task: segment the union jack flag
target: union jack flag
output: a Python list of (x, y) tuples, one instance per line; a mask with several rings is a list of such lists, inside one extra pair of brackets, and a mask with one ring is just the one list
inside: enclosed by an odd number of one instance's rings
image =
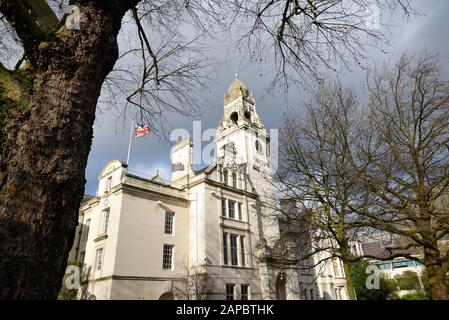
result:
[(136, 124), (135, 127), (134, 133), (136, 138), (141, 137), (149, 133), (150, 132), (150, 128), (148, 124), (143, 125)]

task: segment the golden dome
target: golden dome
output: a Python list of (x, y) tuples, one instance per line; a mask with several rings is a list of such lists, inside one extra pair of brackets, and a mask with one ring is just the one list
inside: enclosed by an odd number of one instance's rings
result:
[(249, 96), (249, 90), (245, 83), (241, 82), (236, 76), (236, 80), (232, 82), (229, 88), (227, 94), (227, 99), (240, 96), (245, 96), (245, 97)]

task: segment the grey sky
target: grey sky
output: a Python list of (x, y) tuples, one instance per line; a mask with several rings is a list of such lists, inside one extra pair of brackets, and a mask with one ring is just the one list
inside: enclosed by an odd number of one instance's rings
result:
[[(216, 127), (222, 115), (222, 108), (223, 96), (230, 84), (234, 79), (234, 73), (238, 70), (240, 79), (245, 82), (255, 95), (258, 112), (267, 129), (276, 128), (284, 112), (292, 108), (300, 108), (303, 99), (307, 99), (311, 94), (304, 90), (292, 89), (285, 95), (279, 91), (269, 95), (265, 89), (271, 79), (266, 77), (261, 66), (255, 65), (245, 66), (237, 49), (227, 44), (217, 44), (211, 56), (225, 56), (231, 61), (219, 67), (217, 80), (208, 91), (196, 93), (209, 102), (202, 115), (194, 120), (201, 120), (203, 130)], [(385, 59), (391, 60), (403, 53), (418, 53), (425, 49), (439, 52), (442, 61), (447, 67), (449, 63), (449, 1), (445, 0), (414, 0), (414, 6), (421, 15), (412, 17), (410, 21), (396, 19), (392, 20), (396, 26), (391, 29), (391, 45), (385, 48), (386, 54), (375, 50), (369, 55), (373, 65)], [(131, 119), (130, 118), (125, 129), (122, 121), (117, 121), (117, 116), (110, 112), (99, 112), (95, 123), (93, 144), (86, 171), (86, 193), (95, 194), (98, 182), (97, 178), (101, 170), (107, 162), (113, 159), (126, 160)], [(165, 139), (161, 139), (152, 133), (143, 138), (134, 139), (129, 169), (137, 174), (153, 176), (159, 168), (160, 173), (165, 179), (169, 179), (170, 173), (170, 147)], [(345, 84), (353, 86), (359, 91), (364, 80), (364, 72), (355, 67), (353, 71), (337, 75), (342, 78)], [(169, 117), (172, 126), (176, 128), (184, 128), (191, 131), (192, 127), (192, 120), (178, 116)]]

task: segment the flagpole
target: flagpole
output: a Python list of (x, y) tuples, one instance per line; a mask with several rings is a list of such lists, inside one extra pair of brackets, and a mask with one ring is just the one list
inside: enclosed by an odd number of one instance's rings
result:
[(132, 121), (132, 123), (130, 133), (128, 149), (127, 160), (127, 165), (129, 165), (130, 155), (131, 148), (132, 142), (132, 138), (134, 125), (134, 121)]

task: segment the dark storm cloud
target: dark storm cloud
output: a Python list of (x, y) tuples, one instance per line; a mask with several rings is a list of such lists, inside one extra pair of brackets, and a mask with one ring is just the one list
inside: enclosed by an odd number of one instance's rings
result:
[[(230, 60), (217, 69), (217, 81), (206, 92), (197, 92), (208, 101), (201, 118), (189, 119), (174, 115), (169, 116), (169, 120), (174, 128), (184, 128), (191, 132), (192, 128), (192, 120), (201, 120), (203, 130), (216, 127), (222, 115), (223, 96), (229, 85), (234, 79), (234, 73), (238, 70), (240, 79), (245, 82), (253, 92), (256, 98), (258, 112), (267, 129), (276, 128), (284, 112), (289, 108), (299, 108), (302, 102), (310, 97), (310, 93), (304, 90), (293, 89), (285, 95), (281, 93), (267, 94), (266, 87), (271, 79), (264, 72), (262, 67), (257, 65), (245, 66), (237, 50), (228, 44), (217, 44), (210, 56)], [(395, 18), (393, 22), (396, 26), (392, 28), (391, 45), (383, 49), (388, 53), (384, 54), (376, 50), (369, 54), (372, 61), (391, 60), (403, 53), (420, 53), (423, 49), (439, 52), (442, 60), (449, 65), (449, 44), (447, 30), (449, 30), (449, 1), (445, 0), (419, 1), (415, 0), (415, 8), (421, 14), (413, 17), (408, 21)], [(95, 194), (97, 187), (97, 178), (101, 170), (107, 162), (113, 159), (126, 160), (131, 119), (123, 127), (123, 121), (111, 112), (105, 112), (98, 116), (94, 129), (94, 138), (86, 172), (86, 193)], [(143, 138), (134, 139), (133, 143), (129, 170), (142, 175), (153, 176), (159, 168), (160, 174), (167, 180), (170, 176), (170, 146), (167, 140), (153, 133)], [(358, 68), (341, 76), (346, 84), (359, 88), (364, 78), (364, 71)]]

